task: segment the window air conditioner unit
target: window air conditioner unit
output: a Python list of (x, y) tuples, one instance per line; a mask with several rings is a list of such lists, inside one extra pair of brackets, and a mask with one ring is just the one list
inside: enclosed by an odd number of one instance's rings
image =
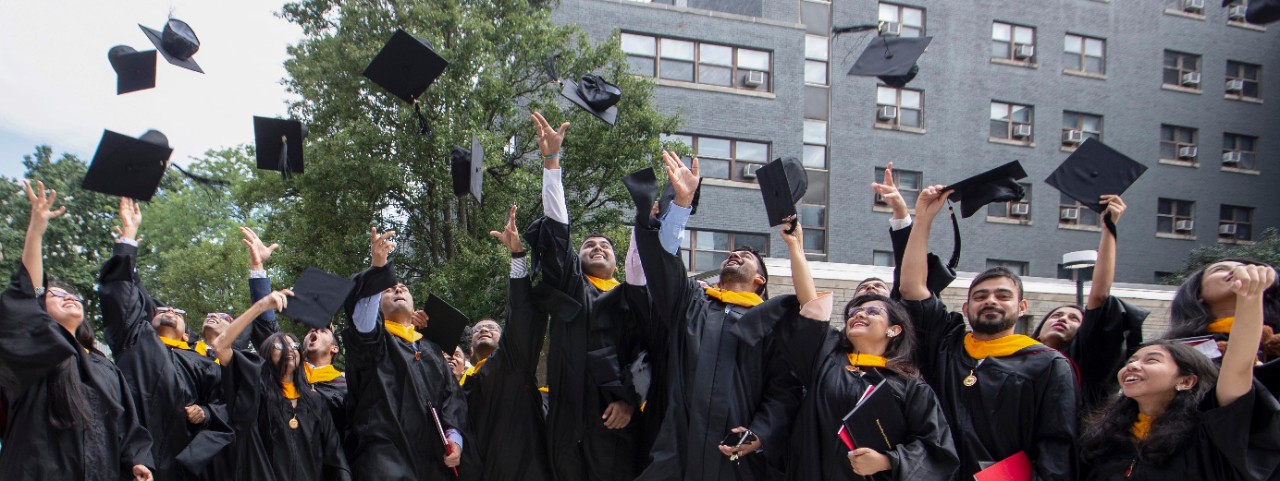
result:
[(1222, 163), (1226, 165), (1237, 165), (1241, 162), (1242, 158), (1241, 152), (1237, 151), (1233, 151), (1229, 152), (1224, 152), (1222, 155)]
[(882, 36), (892, 36), (896, 37), (901, 35), (901, 24), (896, 22), (881, 22), (879, 26), (879, 34)]
[(759, 87), (763, 85), (765, 81), (765, 76), (763, 71), (749, 71), (743, 83), (748, 87)]
[(1245, 21), (1247, 7), (1244, 5), (1236, 5), (1229, 8), (1228, 12), (1228, 16), (1230, 20), (1235, 21)]
[(1220, 224), (1219, 229), (1219, 234), (1221, 235), (1234, 237), (1237, 232), (1237, 224)]
[(745, 179), (756, 179), (756, 170), (761, 167), (761, 165), (751, 164), (747, 164), (742, 167), (741, 176)]
[(1060, 215), (1060, 220), (1079, 220), (1079, 212), (1078, 208), (1067, 208), (1061, 210)]
[(1032, 129), (1031, 125), (1025, 124), (1021, 124), (1015, 126), (1013, 130), (1013, 136), (1016, 138), (1026, 138), (1031, 137), (1032, 133)]
[(1183, 86), (1194, 87), (1199, 87), (1201, 81), (1201, 77), (1199, 72), (1190, 72), (1185, 74), (1181, 78), (1181, 83)]
[(1188, 232), (1194, 230), (1194, 221), (1190, 220), (1180, 220), (1175, 223), (1175, 230), (1181, 232)]
[(1205, 4), (1204, 0), (1183, 0), (1183, 10), (1187, 12), (1191, 12), (1202, 13), (1205, 7)]
[(1014, 58), (1021, 60), (1026, 60), (1030, 59), (1034, 57), (1034, 46), (1030, 45), (1017, 45), (1014, 50)]
[(883, 121), (891, 121), (898, 118), (898, 107), (894, 106), (882, 106), (877, 109), (877, 119)]
[(1029, 215), (1030, 209), (1030, 205), (1026, 203), (1016, 203), (1011, 206), (1010, 212), (1012, 216), (1025, 216)]
[(1244, 87), (1244, 79), (1234, 79), (1226, 82), (1226, 91), (1230, 93), (1239, 93), (1243, 91)]
[(1062, 140), (1064, 144), (1079, 144), (1084, 141), (1083, 130), (1078, 130), (1072, 129), (1064, 132)]
[(1198, 149), (1195, 147), (1182, 147), (1178, 149), (1178, 157), (1182, 159), (1193, 159), (1197, 157)]

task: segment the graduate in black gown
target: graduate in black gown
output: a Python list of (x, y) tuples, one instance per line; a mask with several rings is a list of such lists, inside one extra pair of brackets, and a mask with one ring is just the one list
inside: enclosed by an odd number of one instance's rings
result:
[(1176, 341), (1161, 340), (1142, 346), (1116, 374), (1122, 393), (1113, 397), (1103, 410), (1087, 422), (1079, 441), (1083, 480), (1155, 480), (1190, 479), (1202, 481), (1231, 480), (1262, 480), (1274, 475), (1280, 459), (1280, 404), (1251, 378), (1263, 325), (1263, 293), (1275, 280), (1275, 271), (1268, 266), (1237, 265), (1227, 273), (1224, 281), (1236, 299), (1235, 319), (1230, 332), (1233, 341), (1223, 355), (1220, 372), (1204, 355)]
[[(792, 480), (858, 480), (871, 475), (883, 480), (948, 479), (952, 477), (959, 464), (949, 429), (936, 396), (922, 380), (912, 362), (914, 331), (905, 310), (899, 303), (881, 295), (869, 294), (856, 297), (845, 306), (843, 331), (832, 329), (830, 323), (833, 298), (830, 293), (817, 293), (804, 255), (802, 227), (796, 226), (794, 234), (781, 233), (792, 260), (791, 275), (799, 307), (799, 319), (780, 322), (775, 332), (796, 374), (805, 384), (807, 393), (799, 411), (791, 441), (792, 462), (786, 476)], [(850, 450), (837, 436), (844, 418), (877, 379), (885, 379), (885, 391), (876, 395), (892, 396), (909, 431), (905, 438), (888, 440), (894, 445), (891, 450), (882, 453), (865, 446)]]
[(629, 369), (638, 354), (638, 343), (624, 332), (633, 325), (631, 299), (643, 295), (643, 288), (623, 284), (616, 280), (617, 262), (613, 241), (598, 233), (589, 234), (576, 248), (571, 242), (569, 220), (562, 182), (560, 148), (568, 122), (554, 130), (539, 113), (531, 115), (536, 125), (539, 147), (543, 155), (543, 217), (534, 222), (524, 236), (532, 252), (532, 270), (541, 274), (542, 283), (561, 291), (582, 307), (572, 319), (552, 319), (550, 323), (547, 377), (550, 398), (547, 427), (554, 472), (560, 479), (629, 481), (635, 476), (640, 455), (632, 419), (639, 411), (640, 401), (632, 382)]
[(57, 192), (46, 191), (41, 181), (34, 186), (23, 184), (32, 207), (22, 258), (8, 288), (0, 296), (0, 387), (8, 398), (2, 437), (7, 441), (0, 453), (0, 477), (7, 481), (152, 480), (153, 460), (150, 435), (140, 424), (133, 398), (120, 371), (100, 352), (91, 347), (93, 335), (84, 317), (82, 298), (67, 287), (46, 286), (43, 270), (42, 239), (50, 220), (65, 213), (65, 207), (53, 209)]
[(344, 333), (348, 387), (348, 428), (355, 439), (355, 450), (349, 459), (354, 479), (375, 481), (420, 481), (454, 479), (453, 468), (457, 467), (466, 446), (464, 438), (467, 408), (463, 393), (442, 355), (440, 347), (423, 337), (413, 326), (413, 298), (406, 286), (398, 282), (388, 256), (395, 247), (392, 230), (378, 235), (375, 228), (371, 233), (371, 267), (355, 276), (357, 287), (345, 306), (350, 322)]
[[(781, 296), (764, 302), (762, 297), (768, 277), (761, 272), (762, 258), (749, 249), (731, 252), (721, 266), (718, 286), (706, 289), (688, 277), (684, 262), (676, 255), (679, 245), (677, 234), (683, 230), (699, 180), (695, 158), (691, 170), (677, 157), (665, 151), (663, 157), (676, 196), (662, 223), (643, 214), (634, 233), (655, 309), (654, 320), (665, 324), (670, 335), (669, 374), (663, 382), (669, 383), (668, 409), (651, 453), (652, 462), (637, 479), (645, 480), (674, 479), (710, 481), (751, 480), (766, 479), (769, 465), (778, 466), (787, 450), (787, 438), (803, 390), (770, 334), (774, 323), (799, 308), (794, 296)], [(727, 446), (720, 443), (732, 432), (738, 439), (749, 431), (748, 442)]]
[(142, 216), (137, 204), (130, 198), (120, 198), (121, 235), (113, 247), (113, 256), (104, 263), (99, 278), (99, 288), (105, 337), (138, 405), (142, 422), (152, 436), (157, 479), (167, 480), (203, 479), (211, 461), (234, 440), (226, 415), (221, 386), (221, 370), (211, 359), (192, 350), (187, 343), (185, 312), (162, 305), (148, 294), (136, 273), (137, 235)]
[[(978, 275), (970, 285), (963, 315), (951, 312), (926, 286), (928, 239), (931, 225), (950, 193), (934, 185), (921, 191), (916, 207), (917, 218), (904, 256), (901, 292), (919, 334), (916, 359), (924, 379), (938, 395), (952, 431), (961, 465), (955, 479), (969, 479), (989, 463), (999, 462), (1022, 451), (1031, 460), (1036, 480), (1074, 480), (1074, 442), (1077, 430), (1078, 380), (1069, 360), (1059, 352), (1025, 336), (1014, 334), (1014, 324), (1027, 310), (1019, 276), (1004, 268), (992, 268)], [(968, 318), (973, 333), (966, 333), (964, 317)]]
[(233, 338), (244, 332), (264, 311), (284, 309), (293, 293), (288, 289), (272, 293), (257, 301), (230, 325), (225, 335), (219, 337), (212, 346), (223, 368), (228, 409), (237, 438), (235, 444), (235, 478), (258, 481), (308, 480), (349, 481), (352, 475), (343, 452), (340, 435), (334, 426), (323, 398), (311, 387), (300, 367), (300, 346), (292, 335), (280, 331), (266, 338), (258, 347), (257, 354), (232, 349)]

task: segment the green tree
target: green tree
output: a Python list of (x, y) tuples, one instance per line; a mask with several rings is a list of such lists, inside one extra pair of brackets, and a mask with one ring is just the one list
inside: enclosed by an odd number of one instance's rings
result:
[(1162, 279), (1162, 283), (1170, 285), (1179, 285), (1189, 276), (1199, 269), (1225, 258), (1235, 258), (1248, 259), (1266, 263), (1275, 266), (1280, 266), (1280, 229), (1272, 227), (1264, 230), (1258, 240), (1249, 244), (1218, 244), (1194, 248), (1189, 254), (1185, 265), (1177, 272)]

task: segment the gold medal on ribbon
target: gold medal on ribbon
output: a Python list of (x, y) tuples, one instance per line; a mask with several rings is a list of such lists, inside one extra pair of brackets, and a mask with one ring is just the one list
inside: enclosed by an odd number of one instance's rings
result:
[(968, 376), (963, 379), (963, 385), (966, 387), (971, 387), (976, 384), (977, 380), (976, 376), (974, 375), (972, 369)]
[(298, 429), (299, 425), (299, 423), (295, 415), (294, 417), (290, 419), (289, 424), (290, 429), (294, 429), (294, 430)]

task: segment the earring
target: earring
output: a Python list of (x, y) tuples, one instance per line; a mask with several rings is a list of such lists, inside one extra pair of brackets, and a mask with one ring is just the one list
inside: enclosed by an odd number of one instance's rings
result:
[(1175, 386), (1175, 390), (1179, 392), (1185, 391), (1187, 389), (1182, 386)]
[(895, 333), (892, 331), (886, 331), (886, 336), (889, 338), (891, 338), (895, 336)]

